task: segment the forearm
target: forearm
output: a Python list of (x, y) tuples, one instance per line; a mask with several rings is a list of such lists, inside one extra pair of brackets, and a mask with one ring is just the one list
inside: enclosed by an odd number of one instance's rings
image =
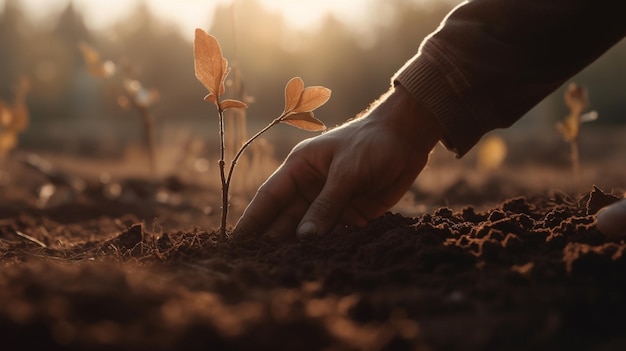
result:
[(394, 77), (394, 82), (406, 87), (417, 101), (433, 114), (444, 131), (444, 144), (462, 157), (488, 131), (509, 126), (545, 97), (623, 38), (626, 30), (619, 2), (604, 0), (587, 1), (579, 0), (474, 0), (465, 3), (452, 11), (437, 30), (423, 42), (418, 53)]

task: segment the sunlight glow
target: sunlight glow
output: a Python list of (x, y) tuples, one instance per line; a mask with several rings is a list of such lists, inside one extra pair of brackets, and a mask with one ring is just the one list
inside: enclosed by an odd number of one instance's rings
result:
[(322, 19), (329, 14), (333, 15), (347, 23), (355, 25), (367, 17), (367, 5), (373, 0), (345, 0), (341, 1), (333, 0), (260, 0), (268, 9), (282, 12), (287, 22), (296, 28), (306, 30), (315, 30), (319, 26)]
[[(238, 6), (245, 6), (250, 0), (182, 0), (178, 1), (166, 0), (112, 0), (104, 1), (82, 0), (21, 0), (21, 4), (31, 18), (38, 20), (45, 19), (48, 15), (58, 13), (64, 9), (71, 1), (77, 9), (84, 14), (86, 23), (91, 29), (100, 30), (120, 20), (125, 20), (130, 12), (141, 2), (145, 3), (156, 16), (176, 24), (180, 29), (185, 37), (191, 38), (195, 28), (207, 28), (211, 23), (214, 10), (218, 5), (234, 3)], [(366, 5), (375, 0), (258, 0), (261, 4), (272, 11), (281, 12), (287, 22), (295, 28), (301, 30), (313, 30), (317, 29), (322, 19), (330, 13), (348, 24), (362, 23), (367, 16)], [(0, 0), (0, 9), (4, 7), (6, 0)]]

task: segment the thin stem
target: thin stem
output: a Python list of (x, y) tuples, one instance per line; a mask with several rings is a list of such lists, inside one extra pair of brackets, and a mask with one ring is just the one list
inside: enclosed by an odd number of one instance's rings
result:
[(576, 186), (578, 186), (580, 182), (580, 162), (579, 155), (578, 144), (577, 140), (575, 140), (570, 143), (571, 147), (571, 157), (574, 179)]
[(225, 157), (224, 124), (224, 112), (219, 105), (217, 106), (218, 112), (219, 127), (220, 139), (220, 157), (219, 164), (221, 181), (222, 189), (222, 213), (220, 231), (220, 236), (223, 240), (226, 236), (226, 222), (228, 210), (228, 184), (225, 177)]
[(136, 106), (139, 111), (142, 118), (143, 123), (144, 127), (144, 137), (146, 148), (147, 153), (149, 158), (150, 170), (152, 174), (152, 178), (155, 179), (156, 177), (156, 164), (154, 132), (154, 119), (146, 107), (136, 104)]
[(238, 160), (243, 153), (246, 148), (257, 138), (268, 130), (272, 127), (280, 122), (284, 115), (281, 115), (261, 130), (254, 135), (243, 144), (232, 159), (226, 183), (227, 188), (230, 184), (233, 172), (236, 164)]

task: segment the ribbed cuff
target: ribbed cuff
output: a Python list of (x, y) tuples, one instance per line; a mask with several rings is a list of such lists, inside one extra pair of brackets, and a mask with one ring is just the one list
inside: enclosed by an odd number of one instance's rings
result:
[(469, 104), (463, 101), (461, 91), (467, 90), (467, 85), (461, 74), (455, 73), (453, 65), (442, 55), (433, 55), (425, 51), (423, 46), (419, 54), (409, 61), (392, 78), (392, 84), (401, 84), (422, 104), (436, 117), (444, 132), (443, 144), (449, 150), (456, 153), (458, 159), (464, 156), (479, 140), (488, 131), (481, 127), (471, 111)]

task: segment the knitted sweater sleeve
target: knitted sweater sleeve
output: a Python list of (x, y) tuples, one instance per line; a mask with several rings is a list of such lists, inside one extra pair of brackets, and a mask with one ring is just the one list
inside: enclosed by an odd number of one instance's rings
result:
[(436, 117), (444, 132), (443, 144), (460, 158), (475, 145), (484, 134), (493, 129), (509, 127), (544, 98), (626, 36), (626, 24), (620, 1), (608, 0), (469, 0), (454, 8), (445, 18), (439, 27), (422, 42), (418, 51), (393, 77), (392, 82), (403, 86)]

